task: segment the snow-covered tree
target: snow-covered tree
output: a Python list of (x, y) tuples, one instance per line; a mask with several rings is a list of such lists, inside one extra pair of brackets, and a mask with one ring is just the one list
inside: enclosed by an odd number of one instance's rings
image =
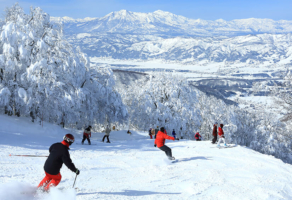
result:
[(144, 81), (138, 81), (125, 91), (120, 91), (122, 94), (123, 100), (128, 107), (130, 123), (135, 129), (146, 130), (150, 127), (154, 128), (157, 126), (164, 126), (170, 132), (173, 128), (181, 136), (193, 139), (195, 133), (199, 131), (203, 136), (207, 140), (212, 138), (212, 133), (213, 125), (215, 121), (226, 125), (225, 131), (228, 139), (236, 130), (236, 120), (237, 114), (234, 106), (227, 106), (223, 101), (211, 96), (208, 96), (189, 84), (187, 80), (183, 77), (170, 73), (162, 72), (164, 73), (153, 73), (149, 75), (149, 81), (145, 83)]
[(154, 128), (157, 126), (162, 127), (162, 126), (166, 127), (166, 130), (170, 132), (175, 129), (177, 133), (188, 137), (194, 130), (198, 130), (200, 126), (200, 117), (195, 104), (198, 100), (198, 94), (189, 86), (187, 81), (182, 77), (177, 76), (170, 73), (156, 73), (148, 75), (150, 80), (148, 82), (138, 81), (134, 84), (126, 91), (120, 91), (122, 94), (124, 102), (128, 107), (130, 124), (137, 129), (146, 130), (150, 127)]
[[(40, 118), (46, 121), (68, 125), (73, 125), (79, 128), (89, 124), (100, 123), (104, 123), (106, 117), (112, 121), (122, 121), (127, 117), (127, 113), (126, 109), (122, 103), (120, 96), (113, 90), (114, 81), (111, 69), (91, 68), (88, 57), (78, 49), (73, 49), (71, 45), (63, 38), (61, 25), (51, 23), (49, 15), (38, 8), (30, 8), (30, 15), (26, 15), (18, 4), (17, 4), (6, 10), (6, 22), (1, 33), (1, 46), (3, 51), (0, 57), (0, 76), (1, 80), (0, 91), (0, 97), (2, 105), (6, 113), (29, 116), (33, 118)], [(106, 95), (110, 97), (106, 100)]]

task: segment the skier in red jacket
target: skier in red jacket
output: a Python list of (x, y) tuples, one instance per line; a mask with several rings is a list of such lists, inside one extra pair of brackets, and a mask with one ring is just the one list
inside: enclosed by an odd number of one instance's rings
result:
[(201, 137), (202, 138), (200, 134), (198, 133), (200, 132), (197, 132), (194, 137), (195, 137), (196, 141), (201, 141)]
[(46, 175), (43, 180), (39, 183), (38, 188), (43, 187), (45, 191), (49, 190), (51, 186), (57, 186), (60, 182), (62, 177), (60, 173), (60, 170), (63, 164), (64, 163), (70, 170), (78, 175), (79, 175), (80, 171), (76, 168), (74, 164), (73, 164), (69, 154), (69, 147), (74, 141), (74, 136), (71, 134), (66, 134), (63, 139), (65, 139), (60, 143), (56, 143), (52, 145), (49, 149), (50, 154), (46, 161), (44, 166), (44, 170)]
[(165, 152), (169, 160), (176, 160), (174, 159), (176, 158), (172, 157), (172, 153), (171, 149), (167, 146), (165, 144), (165, 139), (171, 140), (175, 140), (175, 138), (167, 135), (165, 130), (164, 127), (161, 127), (156, 136), (156, 138), (154, 144), (155, 148), (157, 146), (159, 149)]
[(85, 129), (83, 135), (82, 145), (83, 145), (85, 140), (87, 139), (89, 145), (91, 145), (90, 136), (91, 138), (91, 128), (93, 127), (89, 126), (87, 126), (89, 127)]
[(218, 134), (219, 138), (218, 145), (216, 146), (220, 147), (221, 139), (224, 143), (224, 146), (227, 147), (225, 140), (225, 138), (223, 128), (224, 125), (222, 124), (220, 124), (220, 127), (218, 129)]

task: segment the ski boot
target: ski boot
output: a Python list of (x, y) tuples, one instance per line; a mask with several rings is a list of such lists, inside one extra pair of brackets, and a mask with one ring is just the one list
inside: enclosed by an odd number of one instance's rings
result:
[(175, 157), (168, 157), (169, 160), (175, 160)]

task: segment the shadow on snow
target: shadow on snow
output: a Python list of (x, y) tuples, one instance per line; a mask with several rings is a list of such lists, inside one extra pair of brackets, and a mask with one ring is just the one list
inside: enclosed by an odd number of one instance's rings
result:
[(143, 196), (147, 195), (162, 194), (182, 194), (180, 193), (166, 193), (168, 192), (164, 193), (158, 192), (147, 191), (131, 190), (124, 190), (124, 192), (99, 192), (99, 194), (113, 195), (117, 195), (132, 196)]
[(205, 160), (213, 160), (209, 158), (211, 157), (207, 157), (199, 156), (197, 157), (185, 158), (177, 159), (178, 162), (183, 162), (195, 160), (200, 160), (198, 159)]

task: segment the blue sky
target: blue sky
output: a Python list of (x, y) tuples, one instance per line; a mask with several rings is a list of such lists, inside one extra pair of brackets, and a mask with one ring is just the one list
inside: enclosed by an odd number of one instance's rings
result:
[[(101, 17), (113, 11), (118, 11), (124, 9), (135, 12), (153, 12), (156, 10), (161, 10), (170, 12), (190, 18), (197, 19), (197, 18), (209, 20), (223, 19), (228, 20), (248, 18), (268, 18), (276, 20), (292, 20), (292, 0), (18, 0), (19, 4), (28, 12), (30, 6), (38, 6), (51, 15), (59, 17), (67, 16), (75, 18), (94, 17)], [(0, 0), (0, 10), (3, 17), (5, 7), (13, 5), (16, 1), (10, 0)]]

